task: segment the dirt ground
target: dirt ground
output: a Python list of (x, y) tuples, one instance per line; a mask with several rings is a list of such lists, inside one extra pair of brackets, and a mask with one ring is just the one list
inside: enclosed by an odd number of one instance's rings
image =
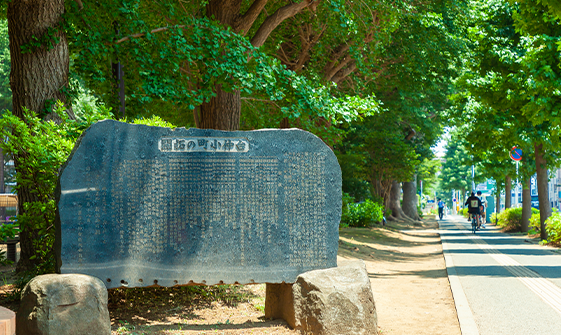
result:
[[(346, 228), (340, 230), (338, 259), (364, 259), (371, 280), (378, 319), (378, 332), (382, 335), (391, 334), (444, 334), (448, 335), (461, 334), (447, 276), (439, 235), (435, 231), (437, 224), (433, 218), (424, 219), (422, 226), (414, 226), (401, 222), (391, 222), (385, 227), (379, 226), (368, 228)], [(281, 320), (265, 320), (264, 315), (265, 285), (210, 287), (209, 289), (190, 287), (110, 290), (108, 305), (112, 322), (112, 334), (298, 334)], [(13, 267), (0, 267), (0, 305), (17, 310), (18, 302), (6, 302), (6, 296), (14, 288), (11, 286)]]
[(401, 334), (432, 335), (443, 334), (450, 335), (461, 334), (447, 274), (439, 235), (435, 231), (438, 227), (437, 222), (433, 218), (424, 220), (422, 226), (414, 226), (395, 221), (384, 228), (372, 228), (367, 230), (355, 228), (344, 229), (340, 233), (339, 257), (364, 259), (371, 281), (378, 319), (378, 326), (381, 334)]

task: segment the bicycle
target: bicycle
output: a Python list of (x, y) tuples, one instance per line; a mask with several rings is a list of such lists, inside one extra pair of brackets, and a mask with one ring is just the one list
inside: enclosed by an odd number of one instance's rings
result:
[(471, 218), (472, 218), (471, 222), (472, 228), (472, 232), (475, 234), (477, 230), (477, 225), (478, 227), (477, 222), (476, 216), (475, 214), (471, 214)]

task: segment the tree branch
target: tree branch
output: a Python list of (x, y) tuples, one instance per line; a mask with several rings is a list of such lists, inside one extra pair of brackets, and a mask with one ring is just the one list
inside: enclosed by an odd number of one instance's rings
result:
[(295, 15), (305, 8), (313, 4), (313, 1), (303, 0), (298, 3), (293, 3), (280, 8), (271, 15), (267, 17), (251, 40), (252, 45), (256, 47), (262, 46), (272, 31), (281, 23), (285, 20)]
[(265, 103), (269, 103), (273, 105), (279, 109), (281, 109), (281, 108), (278, 104), (273, 101), (264, 99), (253, 98), (249, 97), (241, 97), (241, 100), (256, 101)]
[(332, 81), (333, 82), (339, 84), (340, 80), (341, 81), (350, 74), (356, 69), (356, 63), (354, 60), (350, 62), (349, 66), (342, 70), (337, 72), (335, 76), (331, 79)]
[(237, 19), (235, 25), (235, 31), (245, 36), (245, 35), (250, 29), (257, 18), (269, 0), (255, 0), (245, 14)]
[[(132, 38), (137, 38), (146, 35), (146, 33), (139, 33), (131, 35), (122, 38), (114, 42), (115, 44), (119, 44), (126, 41), (130, 40)], [(154, 29), (150, 31), (151, 34), (160, 32), (174, 28), (183, 28), (187, 26), (185, 25), (178, 25), (180, 26), (168, 27), (163, 27)]]
[(336, 70), (335, 70), (337, 62), (338, 62), (339, 58), (344, 54), (350, 49), (350, 45), (348, 44), (343, 44), (338, 47), (337, 50), (333, 56), (332, 54), (331, 60), (325, 67), (324, 69), (325, 75), (326, 80), (330, 80), (340, 68)]
[(331, 69), (326, 75), (325, 79), (333, 81), (333, 79), (335, 76), (339, 71), (350, 63), (351, 63), (352, 59), (350, 56), (346, 56), (342, 61), (341, 63)]
[(292, 69), (292, 66), (296, 64), (295, 63), (291, 61), (284, 51), (284, 47), (282, 47), (286, 44), (284, 43), (279, 47), (279, 51), (281, 52), (277, 52), (277, 55), (283, 64)]
[(74, 0), (78, 6), (79, 11), (83, 10), (84, 7), (82, 1), (80, 0)]
[(310, 38), (312, 35), (312, 29), (309, 24), (305, 26), (306, 32), (299, 28), (302, 46), (297, 62), (293, 69), (295, 72), (299, 72), (303, 68), (304, 64), (308, 61), (310, 57), (309, 55), (312, 48), (318, 41), (325, 31), (327, 26), (328, 25), (324, 24), (320, 33), (318, 34), (310, 40)]

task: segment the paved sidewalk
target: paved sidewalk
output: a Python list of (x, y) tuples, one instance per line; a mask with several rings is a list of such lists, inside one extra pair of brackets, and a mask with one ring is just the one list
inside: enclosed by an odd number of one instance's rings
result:
[(449, 216), (440, 222), (440, 232), (446, 265), (460, 323), (462, 334), (494, 334), (524, 335), (529, 334), (553, 334), (561, 328), (561, 256), (556, 248), (549, 248), (526, 242), (528, 238), (524, 236), (514, 236), (500, 232), (498, 228), (491, 226), (474, 234), (470, 230), (470, 223), (462, 216)]

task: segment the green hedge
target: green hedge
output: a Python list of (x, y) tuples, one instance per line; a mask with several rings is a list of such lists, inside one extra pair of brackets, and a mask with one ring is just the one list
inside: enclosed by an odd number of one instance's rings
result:
[(521, 227), (522, 208), (508, 208), (506, 209), (498, 215), (498, 226), (502, 228), (506, 231), (520, 231)]
[(540, 214), (539, 210), (533, 208), (532, 211), (533, 212), (530, 219), (529, 220), (529, 234), (539, 234), (540, 230), (541, 230), (540, 223)]
[[(522, 211), (522, 207), (516, 208), (510, 208), (506, 209), (498, 215), (498, 226), (503, 228), (507, 231), (521, 231)], [(530, 228), (532, 228), (535, 221), (536, 214), (538, 219), (537, 218), (538, 229), (539, 231), (539, 212), (536, 208), (532, 208), (532, 215), (530, 219)], [(496, 217), (492, 215), (492, 221)]]
[[(521, 220), (522, 208), (509, 208), (502, 212), (498, 216), (499, 220), (498, 225), (508, 231), (521, 231)], [(545, 222), (548, 238), (547, 242), (559, 245), (561, 242), (561, 213), (558, 212), (557, 209), (553, 209), (553, 213)], [(540, 234), (540, 211), (532, 207), (532, 214), (529, 220), (529, 230), (528, 234)], [(491, 217), (494, 223), (495, 217), (494, 212)]]
[(551, 216), (546, 220), (546, 228), (545, 226), (548, 236), (548, 242), (553, 243), (558, 245), (561, 244), (561, 214), (558, 212), (553, 212)]
[(384, 207), (380, 204), (369, 199), (367, 199), (363, 202), (357, 203), (352, 202), (353, 198), (344, 193), (343, 198), (343, 210), (340, 227), (367, 227), (374, 223), (382, 222)]
[[(561, 242), (561, 214), (554, 207), (552, 214), (545, 222), (546, 230), (548, 237), (547, 242), (559, 245)], [(529, 234), (540, 234), (540, 214), (538, 210), (532, 208), (533, 213), (530, 219), (530, 229)]]

